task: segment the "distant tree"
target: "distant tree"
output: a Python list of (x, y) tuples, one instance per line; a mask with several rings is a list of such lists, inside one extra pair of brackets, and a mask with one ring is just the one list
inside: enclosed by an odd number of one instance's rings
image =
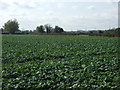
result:
[(117, 29), (115, 30), (117, 34), (116, 34), (119, 38), (120, 36), (120, 27), (117, 27), (119, 28), (115, 28)]
[(51, 33), (53, 29), (51, 26), (52, 25), (46, 24), (44, 26), (46, 30), (47, 33)]
[(91, 35), (92, 34), (93, 34), (94, 31), (89, 31)]
[(102, 34), (104, 31), (99, 30), (99, 32), (98, 30), (99, 34)]
[(44, 32), (45, 29), (43, 25), (38, 26), (36, 27), (36, 31), (40, 33), (44, 33), (45, 31)]
[(3, 27), (4, 29), (5, 30), (12, 34), (16, 32), (14, 31), (18, 31), (19, 29), (19, 25), (16, 19), (12, 20), (9, 20), (5, 23)]
[(55, 26), (54, 31), (56, 33), (60, 33), (64, 32), (63, 28), (59, 27), (60, 26)]

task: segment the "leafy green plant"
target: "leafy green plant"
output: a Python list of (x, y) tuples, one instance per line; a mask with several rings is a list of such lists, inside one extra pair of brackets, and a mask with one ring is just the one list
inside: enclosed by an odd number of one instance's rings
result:
[(117, 46), (117, 38), (96, 37), (84, 36), (63, 36), (35, 35), (3, 35), (3, 57), (2, 55), (3, 61), (3, 79), (2, 88), (5, 89), (119, 89), (120, 87), (120, 83), (117, 81), (120, 77), (118, 73), (118, 69)]

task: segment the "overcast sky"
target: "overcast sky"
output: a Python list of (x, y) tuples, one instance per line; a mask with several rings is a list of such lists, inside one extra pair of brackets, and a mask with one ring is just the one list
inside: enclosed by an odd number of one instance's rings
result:
[(72, 31), (79, 30), (84, 29), (82, 30), (101, 29), (106, 29), (116, 27), (118, 26), (118, 0), (85, 0), (87, 1), (79, 0), (64, 0), (60, 1), (56, 0), (0, 0), (0, 29), (4, 24), (4, 23), (11, 19), (17, 19), (20, 25), (20, 28), (21, 30), (26, 29), (33, 30), (39, 25), (50, 24), (54, 27), (56, 25), (57, 25), (63, 28), (67, 31)]

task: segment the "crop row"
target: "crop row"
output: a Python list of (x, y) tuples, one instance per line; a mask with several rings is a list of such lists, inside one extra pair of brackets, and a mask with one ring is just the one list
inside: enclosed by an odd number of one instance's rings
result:
[(3, 72), (3, 82), (2, 86), (3, 90), (10, 89), (64, 89), (115, 89), (119, 89), (120, 87), (119, 79), (120, 77), (118, 72), (119, 68), (118, 66), (117, 47), (118, 49), (117, 43), (117, 39), (115, 38), (96, 37), (82, 36), (53, 36), (25, 35), (16, 35), (7, 35), (3, 36)]

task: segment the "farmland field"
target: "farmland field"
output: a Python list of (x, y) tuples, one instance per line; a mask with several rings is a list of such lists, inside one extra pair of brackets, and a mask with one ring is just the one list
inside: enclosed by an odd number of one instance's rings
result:
[(3, 90), (10, 89), (17, 89), (21, 90), (24, 89), (33, 89), (31, 90), (39, 89), (43, 89), (41, 90), (48, 89), (81, 89), (79, 90), (86, 89), (113, 89), (118, 89), (120, 88), (120, 84), (118, 81), (120, 77), (118, 71), (118, 60), (117, 53), (118, 43), (117, 45), (118, 39), (116, 38), (103, 37), (87, 36), (76, 36), (54, 35), (3, 35), (2, 48), (2, 58), (3, 68), (2, 66), (3, 81), (2, 86)]

